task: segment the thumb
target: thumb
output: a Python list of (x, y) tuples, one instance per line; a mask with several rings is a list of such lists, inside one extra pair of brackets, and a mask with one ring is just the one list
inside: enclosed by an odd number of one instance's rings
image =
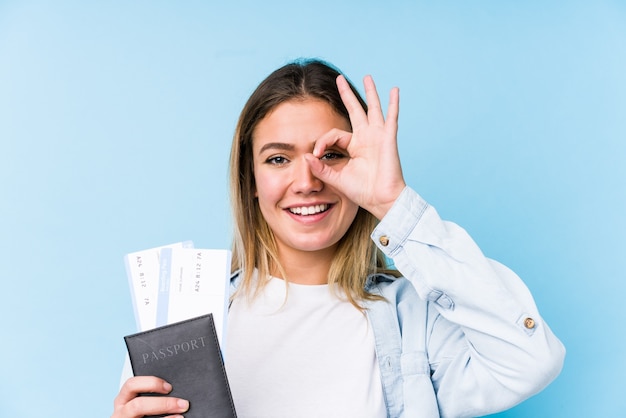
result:
[(334, 170), (326, 164), (323, 163), (320, 159), (316, 158), (312, 153), (303, 155), (308, 164), (312, 174), (317, 178), (323, 182), (328, 184), (331, 186), (335, 186), (338, 181), (339, 176), (338, 172)]

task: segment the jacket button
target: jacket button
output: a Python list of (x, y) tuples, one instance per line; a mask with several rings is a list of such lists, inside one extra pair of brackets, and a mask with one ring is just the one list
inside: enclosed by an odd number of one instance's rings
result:
[(529, 317), (524, 320), (524, 326), (528, 329), (533, 329), (535, 326), (536, 325), (534, 319), (533, 319)]
[(386, 247), (389, 243), (389, 241), (388, 237), (383, 235), (379, 239), (380, 244)]

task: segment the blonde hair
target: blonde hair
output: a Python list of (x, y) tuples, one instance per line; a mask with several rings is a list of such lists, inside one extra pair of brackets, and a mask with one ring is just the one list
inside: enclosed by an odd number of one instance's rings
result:
[[(256, 198), (252, 148), (253, 132), (258, 123), (278, 105), (289, 100), (310, 98), (322, 100), (330, 105), (337, 114), (350, 121), (348, 113), (340, 97), (335, 81), (340, 72), (329, 64), (318, 60), (300, 60), (281, 67), (263, 80), (249, 98), (240, 115), (233, 139), (230, 157), (230, 189), (234, 231), (232, 251), (232, 272), (240, 271), (241, 277), (240, 290), (254, 297), (263, 287), (272, 271), (278, 271), (288, 282), (278, 258), (276, 241), (272, 232), (262, 215)], [(365, 290), (365, 281), (368, 275), (379, 272), (383, 272), (398, 275), (396, 271), (388, 270), (385, 256), (369, 238), (377, 222), (376, 218), (364, 209), (359, 208), (353, 222), (339, 242), (328, 275), (328, 283), (336, 289), (340, 288), (351, 303), (361, 310), (360, 301), (381, 299)], [(351, 87), (366, 112), (368, 107), (351, 83)], [(254, 285), (253, 275), (256, 267), (259, 279)]]

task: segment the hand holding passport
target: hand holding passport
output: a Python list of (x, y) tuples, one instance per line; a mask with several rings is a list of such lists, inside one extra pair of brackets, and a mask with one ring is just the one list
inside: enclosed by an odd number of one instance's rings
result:
[[(184, 416), (188, 418), (235, 418), (236, 414), (226, 374), (218, 335), (225, 327), (230, 267), (230, 253), (223, 250), (199, 250), (188, 247), (192, 245), (188, 242), (148, 250), (127, 255), (126, 262), (138, 327), (142, 331), (125, 337), (134, 376), (157, 376), (172, 384), (172, 392), (167, 395), (188, 400), (191, 405)], [(152, 309), (146, 309), (145, 295), (151, 295)], [(168, 324), (149, 329), (149, 325), (160, 325), (163, 321), (165, 311)], [(216, 317), (220, 319), (219, 328), (214, 321)], [(154, 396), (149, 393), (141, 396)]]

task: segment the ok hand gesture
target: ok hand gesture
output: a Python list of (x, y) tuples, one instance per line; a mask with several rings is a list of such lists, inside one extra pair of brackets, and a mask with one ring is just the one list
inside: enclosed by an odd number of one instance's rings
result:
[[(390, 208), (405, 186), (399, 159), (397, 144), (397, 126), (399, 107), (399, 91), (397, 87), (391, 90), (386, 119), (383, 115), (376, 87), (371, 76), (365, 76), (364, 83), (368, 112), (364, 111), (345, 78), (340, 75), (336, 81), (342, 100), (348, 111), (353, 132), (348, 132), (337, 129), (333, 129), (317, 140), (312, 153), (306, 156), (312, 172), (319, 179), (340, 191), (351, 200), (381, 220)], [(350, 160), (344, 165), (338, 166), (325, 165), (320, 159), (329, 147), (338, 147), (347, 151)]]

